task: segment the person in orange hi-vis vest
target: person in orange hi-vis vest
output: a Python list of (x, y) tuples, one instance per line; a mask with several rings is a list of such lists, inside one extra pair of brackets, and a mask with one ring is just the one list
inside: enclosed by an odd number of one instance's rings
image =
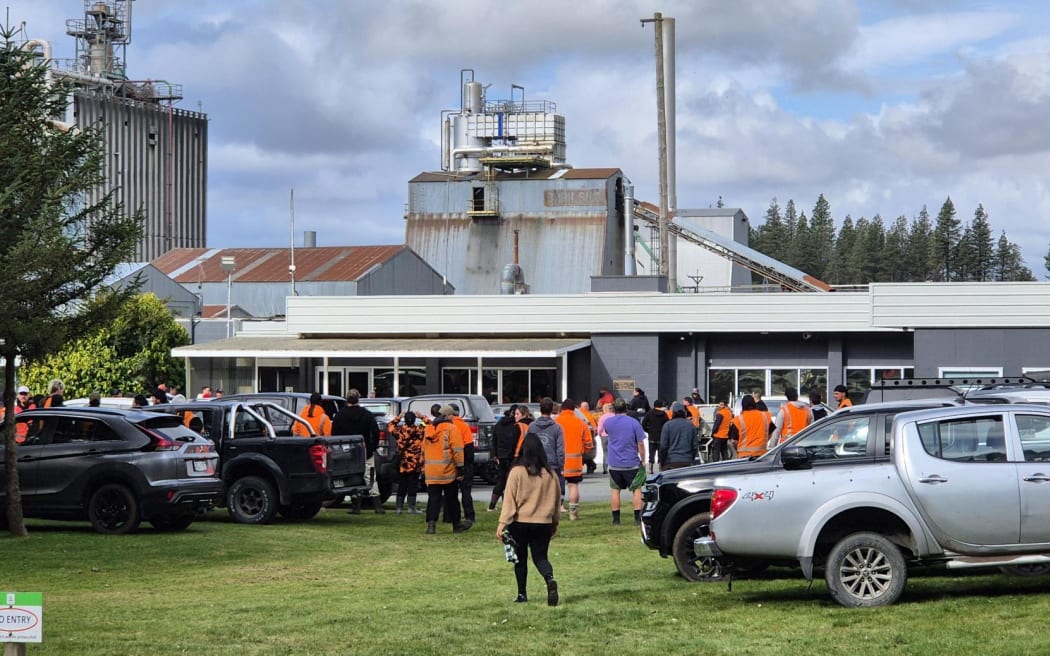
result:
[[(322, 406), (322, 395), (316, 392), (311, 394), (308, 405), (301, 411), (299, 416), (307, 422), (313, 429), (314, 434), (318, 436), (330, 436), (332, 433), (332, 423)], [(298, 423), (293, 426), (292, 434), (303, 437), (310, 437), (305, 427)]]
[(712, 461), (716, 462), (730, 459), (729, 444), (729, 433), (733, 418), (732, 410), (728, 406), (728, 402), (726, 398), (718, 398), (718, 406), (715, 412), (714, 421), (712, 432), (711, 453)]
[(447, 404), (439, 407), (438, 415), (431, 424), (432, 430), (424, 437), (424, 472), (428, 493), (428, 502), (426, 512), (427, 534), (436, 534), (436, 524), (443, 507), (447, 520), (453, 523), (453, 533), (460, 533), (469, 529), (472, 524), (460, 521), (460, 509), (458, 495), (458, 483), (464, 475), (463, 445), (461, 434), (450, 418), (455, 414), (453, 408)]
[(579, 486), (583, 479), (584, 471), (583, 454), (592, 447), (593, 441), (589, 425), (576, 414), (576, 402), (570, 398), (565, 398), (561, 405), (561, 410), (555, 420), (562, 428), (564, 435), (565, 461), (562, 471), (567, 485), (569, 520), (574, 521), (578, 519), (579, 499), (580, 495)]
[(773, 432), (771, 441), (773, 445), (781, 443), (813, 422), (813, 412), (808, 404), (799, 400), (797, 389), (789, 387), (785, 389), (786, 404), (782, 405), (776, 416), (775, 423), (776, 428)]
[(737, 434), (737, 449), (738, 457), (745, 458), (762, 455), (766, 452), (769, 434), (769, 422), (767, 418), (767, 413), (757, 409), (754, 397), (745, 394), (742, 398), (742, 411), (733, 421)]

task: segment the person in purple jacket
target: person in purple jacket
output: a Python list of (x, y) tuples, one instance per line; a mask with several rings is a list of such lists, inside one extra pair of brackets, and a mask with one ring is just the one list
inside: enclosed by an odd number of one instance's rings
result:
[(607, 454), (611, 493), (612, 524), (620, 525), (621, 490), (628, 489), (633, 493), (633, 504), (635, 525), (639, 525), (643, 505), (642, 496), (642, 488), (646, 479), (646, 472), (643, 465), (645, 453), (646, 434), (639, 422), (627, 414), (628, 404), (622, 399), (617, 399), (613, 405), (614, 414), (605, 419), (604, 428), (608, 436), (608, 450)]

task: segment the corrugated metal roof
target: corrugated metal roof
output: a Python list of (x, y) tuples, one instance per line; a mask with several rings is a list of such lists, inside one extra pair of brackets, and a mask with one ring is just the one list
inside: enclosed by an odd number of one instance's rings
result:
[[(283, 248), (175, 249), (154, 260), (153, 266), (183, 284), (227, 281), (227, 273), (221, 269), (221, 257), (235, 256), (237, 269), (232, 273), (235, 282), (285, 282), (289, 280), (290, 251)], [(357, 281), (375, 267), (390, 260), (408, 247), (403, 244), (395, 245), (295, 248), (296, 279), (300, 281), (330, 282), (335, 281)]]
[[(549, 169), (525, 170), (509, 172), (495, 171), (493, 180), (506, 180), (529, 179), (538, 180), (558, 178), (563, 179), (608, 179), (620, 173), (620, 168), (586, 168), (572, 169), (550, 168)], [(485, 173), (477, 172), (468, 173), (439, 171), (441, 172), (423, 172), (411, 179), (409, 183), (428, 182), (439, 182), (473, 180), (483, 181), (488, 179)]]

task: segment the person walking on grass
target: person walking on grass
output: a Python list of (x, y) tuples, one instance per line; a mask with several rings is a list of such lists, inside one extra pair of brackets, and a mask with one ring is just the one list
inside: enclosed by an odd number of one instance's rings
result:
[(498, 421), (493, 430), (493, 456), (497, 465), (499, 476), (491, 494), (488, 511), (495, 511), (497, 502), (501, 498), (520, 443), (525, 431), (522, 419), (527, 410), (520, 410), (520, 405), (512, 404)]
[(593, 442), (588, 424), (576, 414), (576, 405), (574, 399), (566, 398), (561, 405), (561, 411), (554, 421), (562, 427), (564, 437), (564, 460), (562, 471), (567, 488), (569, 520), (574, 521), (579, 519), (579, 485), (582, 481), (584, 473), (584, 453), (592, 448)]
[(550, 541), (557, 533), (561, 503), (561, 491), (558, 477), (549, 466), (544, 448), (538, 435), (529, 432), (524, 437), (520, 458), (509, 474), (496, 533), (497, 539), (506, 544), (509, 536), (517, 557), (514, 567), (517, 590), (516, 604), (527, 602), (528, 555), (530, 551), (533, 563), (546, 584), (548, 606), (557, 606), (559, 602), (559, 590), (548, 555)]
[(611, 496), (610, 500), (613, 525), (620, 525), (621, 490), (627, 489), (631, 491), (634, 513), (635, 525), (640, 525), (643, 502), (641, 489), (645, 482), (646, 474), (644, 464), (646, 436), (640, 422), (627, 415), (628, 405), (623, 399), (617, 399), (613, 405), (614, 414), (604, 419), (604, 427), (608, 435), (608, 461)]

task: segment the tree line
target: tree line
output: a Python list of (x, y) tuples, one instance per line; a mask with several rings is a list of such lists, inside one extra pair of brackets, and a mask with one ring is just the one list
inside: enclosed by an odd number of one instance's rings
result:
[[(853, 218), (847, 214), (837, 231), (828, 200), (821, 193), (809, 216), (790, 199), (782, 209), (775, 197), (769, 204), (763, 225), (750, 229), (750, 247), (833, 285), (860, 285), (879, 282), (1035, 281), (1033, 273), (1025, 264), (1019, 246), (1008, 239), (1004, 230), (996, 240), (987, 211), (979, 204), (969, 222), (960, 221), (950, 196), (945, 200), (935, 219), (931, 219), (925, 205), (915, 217), (899, 216), (887, 226), (881, 216)], [(1050, 268), (1049, 252), (1046, 265)]]

